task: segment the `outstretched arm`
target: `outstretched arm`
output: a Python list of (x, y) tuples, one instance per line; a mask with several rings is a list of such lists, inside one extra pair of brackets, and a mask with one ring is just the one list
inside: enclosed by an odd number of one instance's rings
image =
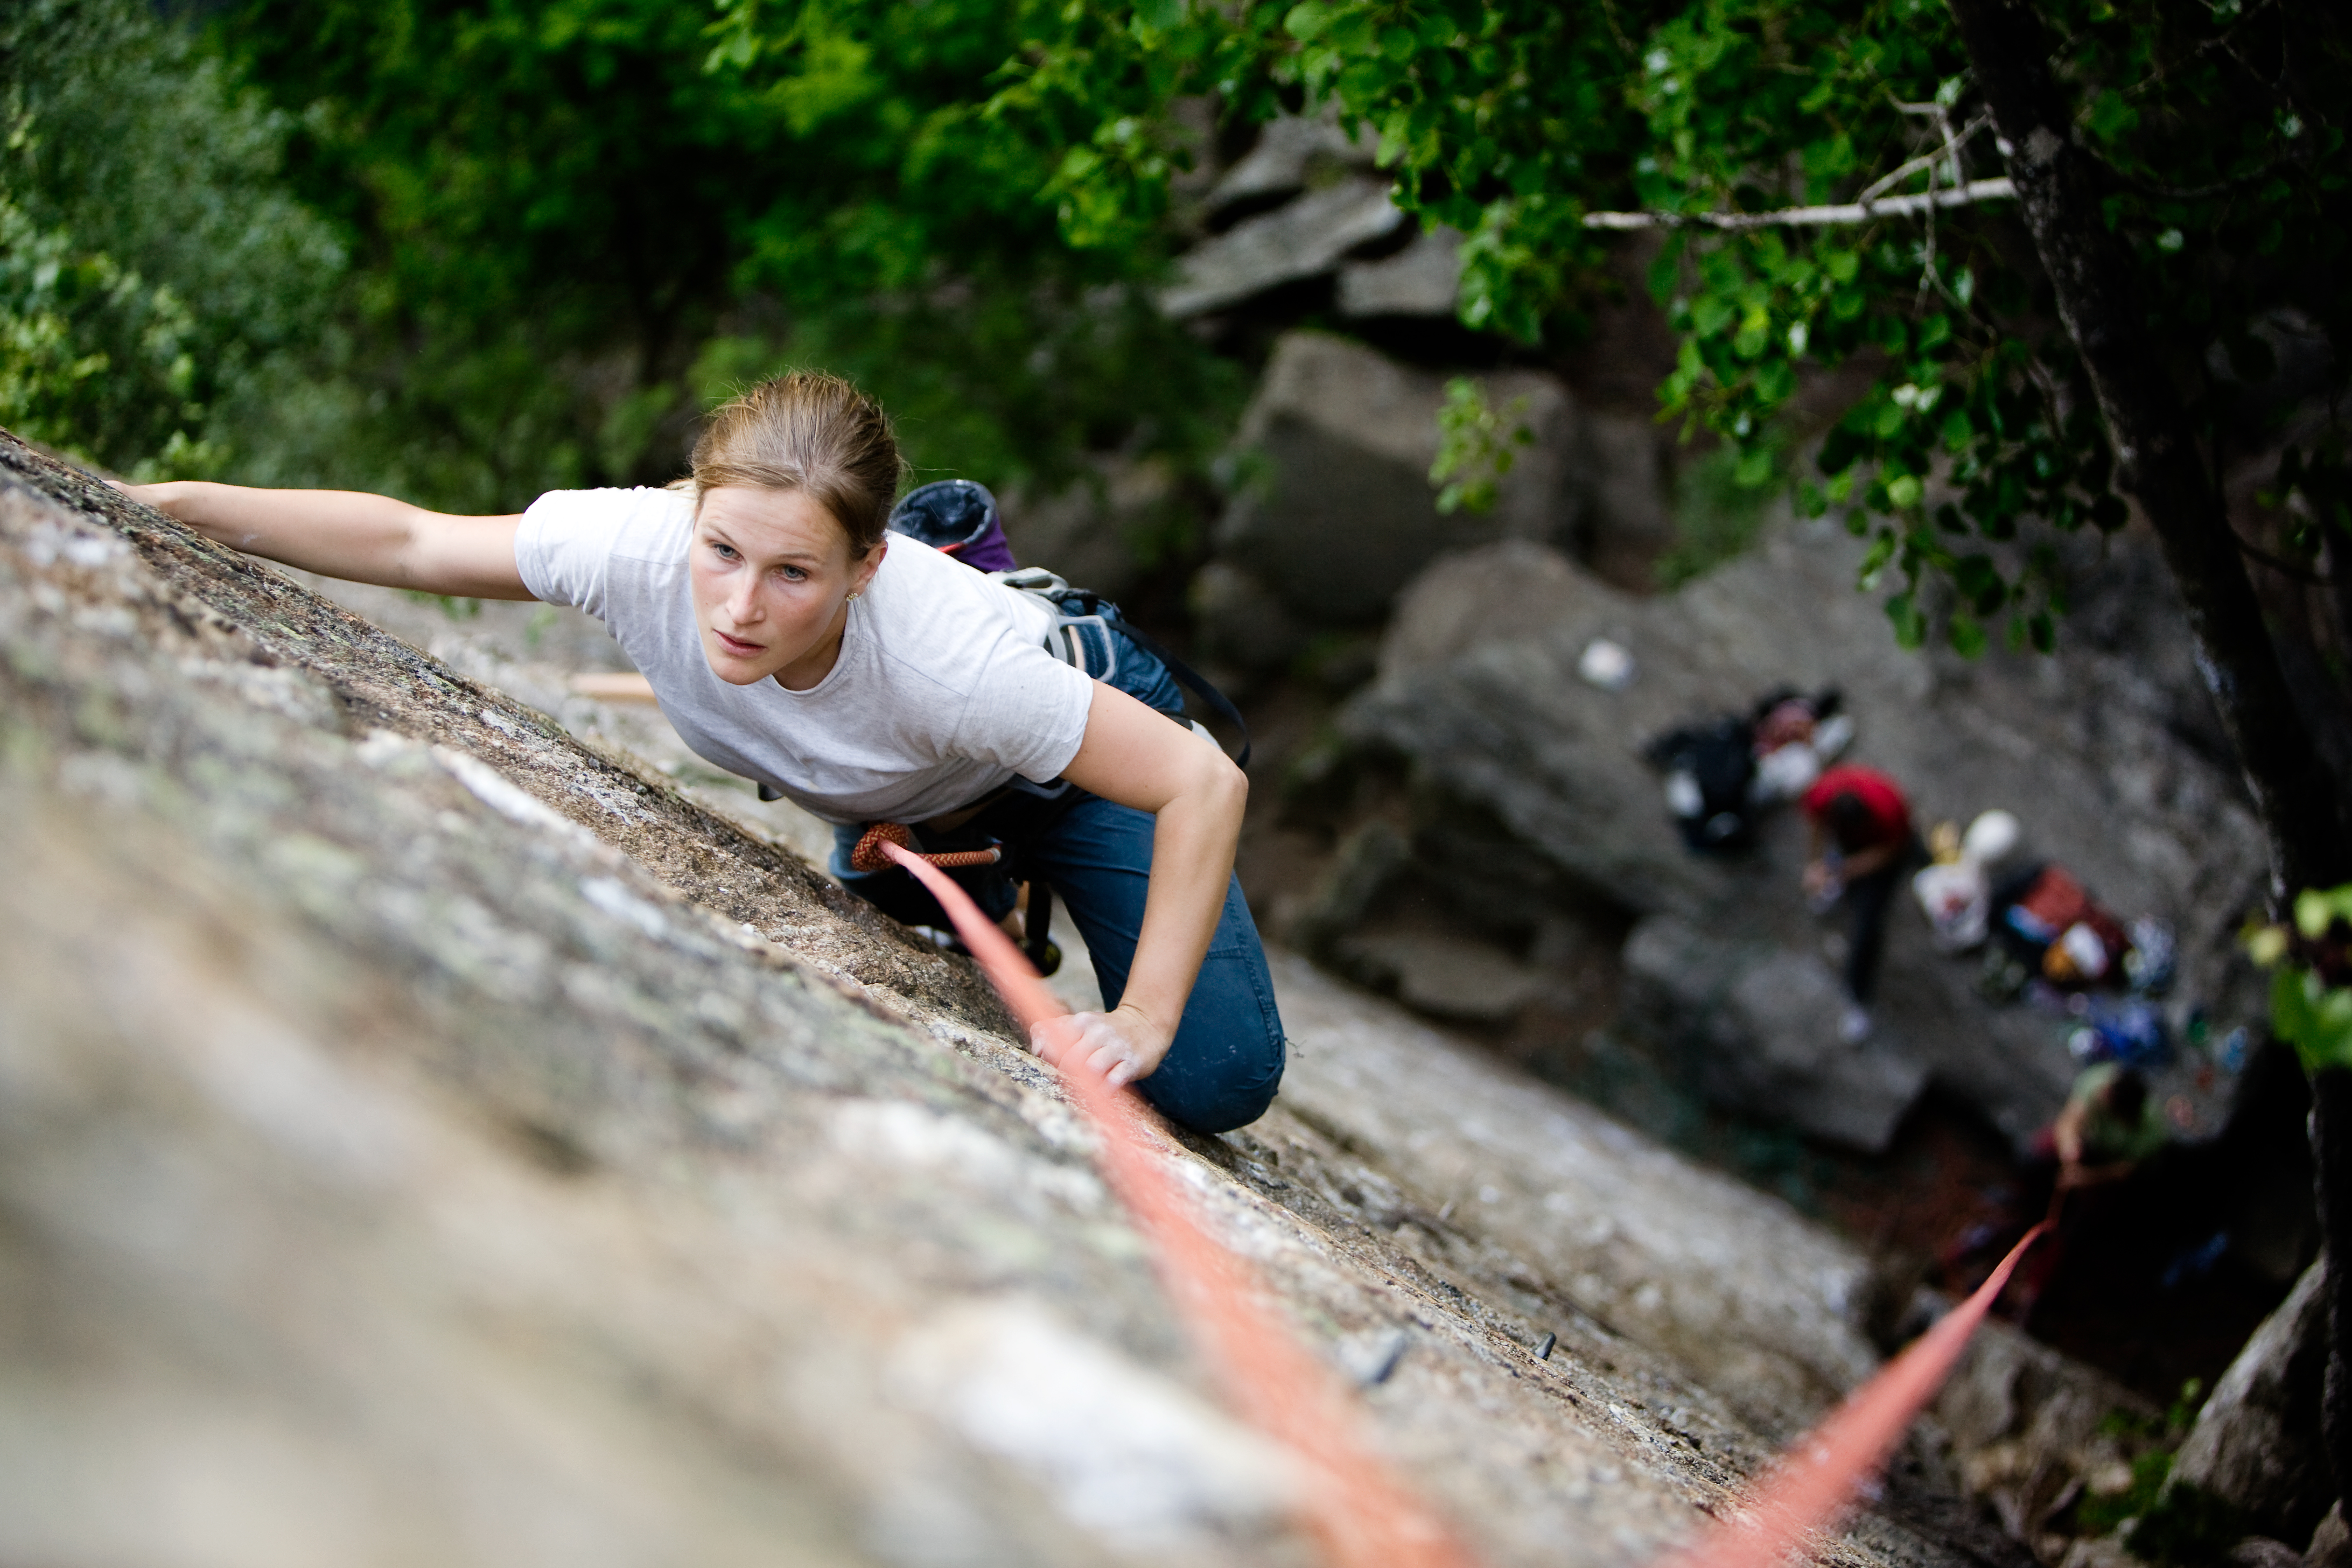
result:
[(1824, 894), (1836, 879), (1827, 858), (1827, 834), (1819, 818), (1809, 817), (1807, 862), (1802, 876), (1802, 885), (1808, 895), (1818, 898)]
[(257, 489), (199, 481), (117, 487), (236, 550), (336, 578), (442, 595), (520, 600), (532, 598), (516, 566), (513, 545), (520, 516), (462, 517), (435, 512), (390, 498), (363, 492)]
[(1858, 881), (1887, 867), (1907, 845), (1898, 842), (1889, 842), (1871, 847), (1843, 857), (1841, 874), (1847, 882)]
[(1166, 1054), (1222, 912), (1247, 796), (1247, 778), (1223, 752), (1132, 698), (1099, 682), (1095, 685), (1084, 741), (1064, 776), (1098, 796), (1155, 815), (1153, 850), (1144, 916), (1127, 988), (1113, 1014), (1084, 1016), (1074, 1047), (1117, 1085), (1150, 1075)]

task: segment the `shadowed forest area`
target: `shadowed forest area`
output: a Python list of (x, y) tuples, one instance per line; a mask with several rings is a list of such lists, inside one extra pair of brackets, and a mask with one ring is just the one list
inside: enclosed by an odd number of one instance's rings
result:
[[(1701, 1393), (1654, 1408), (1777, 1438), (1962, 1297), (2045, 1214), (2063, 1222), (1996, 1309), (2009, 1335), (1937, 1413), (1885, 1515), (1960, 1562), (2346, 1563), (2351, 1415), (2352, 1089), (2352, 524), (2345, 355), (2352, 312), (2347, 25), (2281, 0), (1522, 3), (443, 0), (8, 0), (0, 14), (0, 425), (37, 453), (123, 479), (374, 491), (463, 516), (518, 513), (546, 491), (672, 484), (711, 407), (787, 369), (836, 372), (888, 409), (915, 485), (958, 477), (990, 488), (1014, 554), (1106, 596), (1235, 700), (1254, 749), (1237, 870), (1311, 1065), (1273, 1132), (1198, 1140), (1190, 1155), (1297, 1222), (1373, 1237), (1349, 1267), (1408, 1273), (1495, 1345), (1629, 1343)], [(620, 846), (671, 893), (884, 1000), (989, 1074), (1025, 1072), (970, 975), (825, 879), (826, 828), (696, 756), (626, 686), (627, 660), (579, 613), (301, 580), (541, 725), (531, 768), (616, 769), (670, 815)], [(1560, 1175), (1539, 1119), (1571, 1100), (1581, 1138), (1738, 1177), (1806, 1236), (1832, 1349), (1783, 1328), (1706, 1346), (1739, 1281), (1696, 1259), (1748, 1211), (1707, 1186), (1687, 1256), (1574, 1206), (1622, 1177)], [(856, 1532), (838, 1561), (1276, 1561), (1255, 1503), (1207, 1480), (1171, 1535), (1095, 1536), (1072, 1492), (977, 1555)], [(373, 667), (185, 563), (156, 567), (337, 695), (268, 700), (301, 721), (363, 736)], [(504, 761), (440, 676), (400, 675), (383, 728)], [(1402, 1354), (1298, 1268), (1282, 1287), (1344, 1327), (1339, 1363)], [(1123, 1275), (1098, 1331), (1161, 1356), (1170, 1334)], [(649, 1172), (585, 1147), (530, 1092), (534, 1159)], [(507, 1106), (504, 1067), (452, 1036), (429, 1070)], [(249, 853), (299, 922), (321, 869)], [(25, 758), (116, 744), (61, 716)], [(1011, 1138), (1025, 1161), (1063, 1158), (1028, 1100)], [(671, 1499), (749, 1540), (799, 1527)], [(1664, 1503), (1612, 1523), (1626, 1542), (1672, 1540)], [(661, 1029), (738, 1029), (663, 992)], [(916, 1135), (856, 1124), (809, 1136), (866, 1150)], [(85, 770), (40, 820), (111, 795)], [(10, 483), (79, 505), (29, 454)], [(404, 926), (336, 949), (432, 950)], [(229, 812), (174, 751), (171, 785)], [(1381, 1107), (1379, 1071), (1437, 1100)], [(173, 552), (109, 512), (152, 565)], [(389, 840), (352, 851), (395, 882)], [(1448, 1478), (1450, 1507), (1506, 1504)], [(314, 766), (257, 750), (256, 777)]]

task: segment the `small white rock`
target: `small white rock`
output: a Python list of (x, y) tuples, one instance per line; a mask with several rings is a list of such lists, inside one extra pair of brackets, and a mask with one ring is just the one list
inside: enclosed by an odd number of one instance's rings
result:
[(1635, 661), (1631, 652), (1620, 644), (1608, 638), (1595, 638), (1586, 646), (1578, 661), (1578, 673), (1583, 680), (1600, 689), (1613, 692), (1624, 690), (1635, 678)]

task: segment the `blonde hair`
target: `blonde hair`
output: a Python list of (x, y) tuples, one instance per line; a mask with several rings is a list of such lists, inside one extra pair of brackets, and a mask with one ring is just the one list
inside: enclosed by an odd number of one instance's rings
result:
[(877, 403), (841, 377), (820, 372), (796, 371), (761, 382), (714, 410), (693, 450), (691, 463), (697, 506), (708, 490), (725, 486), (748, 486), (803, 492), (828, 510), (847, 535), (854, 558), (866, 553), (881, 540), (904, 468), (888, 418)]

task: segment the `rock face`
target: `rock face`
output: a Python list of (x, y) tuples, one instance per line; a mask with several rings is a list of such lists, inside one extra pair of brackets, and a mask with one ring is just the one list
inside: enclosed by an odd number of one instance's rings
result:
[[(795, 857), (297, 586), (0, 437), (0, 1561), (283, 1563), (1296, 1563), (1286, 1466), (1223, 1413), (1132, 1233), (1089, 1167), (1089, 1136), (969, 971), (835, 890)], [(1285, 970), (1307, 1054), (1288, 1102), (1247, 1133), (1166, 1148), (1216, 1232), (1248, 1258), (1306, 1340), (1361, 1384), (1369, 1438), (1448, 1510), (1492, 1564), (1643, 1561), (1718, 1510), (1783, 1433), (1870, 1364), (1854, 1328), (1855, 1259), (1794, 1215), (1414, 1038), (1329, 1021), (1310, 976)], [(1862, 1564), (1974, 1562), (1883, 1512), (1862, 1514), (1827, 1559)]]
[(1591, 477), (1580, 554), (1599, 576), (1621, 586), (1645, 590), (1651, 585), (1653, 563), (1675, 542), (1676, 530), (1669, 501), (1664, 440), (1654, 419), (1646, 415), (1587, 408), (1581, 410), (1586, 468)]
[(1793, 1123), (1818, 1136), (1865, 1150), (1884, 1147), (1902, 1116), (1927, 1086), (1930, 1069), (1922, 1056), (1896, 1049), (1852, 1047), (1831, 1027), (1847, 1000), (1843, 979), (1817, 951), (1716, 938), (1675, 915), (1656, 915), (1638, 923), (1622, 951), (1638, 1026), (1692, 1039), (1698, 1047), (1702, 1090), (1715, 1102)]
[(1337, 300), (1341, 313), (1347, 317), (1450, 317), (1454, 313), (1463, 269), (1460, 250), (1463, 236), (1448, 227), (1419, 234), (1398, 254), (1377, 260), (1348, 263), (1339, 269)]
[[(1405, 584), (1439, 552), (1500, 538), (1567, 542), (1576, 523), (1573, 404), (1559, 382), (1536, 373), (1507, 372), (1482, 378), (1489, 400), (1498, 409), (1514, 406), (1532, 442), (1520, 447), (1490, 515), (1440, 514), (1427, 473), (1437, 449), (1444, 378), (1402, 366), (1359, 344), (1318, 333), (1295, 332), (1280, 340), (1239, 434), (1244, 474), (1214, 541), (1224, 569), (1245, 574), (1304, 627), (1359, 626), (1380, 619)], [(1223, 646), (1244, 643), (1244, 628), (1227, 629), (1214, 605), (1202, 605), (1203, 633)]]
[(1137, 583), (1156, 535), (1165, 536), (1173, 502), (1173, 480), (1164, 463), (1112, 458), (1055, 494), (1034, 497), (1015, 491), (1000, 498), (1008, 542), (1022, 564), (1042, 566), (1116, 601)]
[(1360, 247), (1385, 248), (1412, 220), (1387, 201), (1388, 184), (1375, 171), (1376, 137), (1367, 129), (1351, 138), (1329, 120), (1282, 116), (1264, 125), (1255, 146), (1215, 181), (1199, 203), (1203, 217), (1228, 220), (1229, 227), (1195, 244), (1179, 261), (1179, 280), (1160, 296), (1162, 310), (1179, 319), (1222, 310), (1287, 284), (1336, 274), (1336, 301), (1341, 315), (1353, 318), (1452, 318), (1462, 272), (1460, 233), (1446, 227), (1415, 235), (1400, 251), (1370, 259), (1349, 259)]
[(1286, 1023), (1302, 1047), (1285, 1081), (1284, 1104), (1299, 1120), (1348, 1146), (1395, 1151), (1386, 1179), (1440, 1205), (1442, 1220), (1423, 1212), (1407, 1222), (1437, 1230), (1467, 1226), (1559, 1284), (1581, 1315), (1669, 1353), (1769, 1430), (1824, 1406), (1874, 1367), (1877, 1354), (1863, 1330), (1874, 1281), (1861, 1254), (1736, 1181), (1690, 1166), (1563, 1094), (1529, 1085), (1484, 1054), (1449, 1042), (1427, 1028), (1397, 1025), (1392, 1009), (1339, 986), (1292, 956), (1276, 969)]
[(2011, 1539), (2033, 1545), (2041, 1562), (2072, 1561), (2064, 1537), (2049, 1530), (2050, 1519), (2084, 1490), (2112, 1494), (2131, 1485), (2130, 1461), (2147, 1440), (2125, 1436), (2125, 1428), (2159, 1426), (2159, 1412), (2127, 1391), (1998, 1321), (1984, 1325), (1933, 1405), (1931, 1415), (1957, 1458), (1958, 1482), (1967, 1495), (1990, 1506)]
[[(1403, 754), (1423, 782), (1500, 824), (1562, 882), (1640, 918), (1625, 951), (1631, 1016), (1692, 1050), (1719, 1096), (1862, 1148), (1878, 1148), (1930, 1077), (1969, 1099), (2021, 1142), (2057, 1110), (2074, 1068), (2063, 1046), (2064, 1022), (2020, 1006), (1992, 1008), (1973, 994), (1974, 964), (1935, 953), (1906, 896), (1892, 920), (1874, 1036), (1857, 1049), (1835, 1040), (1837, 983), (1823, 947), (1835, 930), (1808, 915), (1798, 889), (1804, 834), (1791, 812), (1770, 817), (1753, 855), (1707, 859), (1684, 850), (1641, 747), (1678, 722), (1746, 706), (1769, 686), (1841, 687), (1860, 731), (1853, 758), (1888, 770), (1910, 791), (1920, 826), (2002, 805), (2023, 818), (2027, 841), (2016, 859), (2059, 859), (2125, 918), (2155, 913), (2178, 927), (2182, 963), (2175, 1012), (2201, 1001), (2226, 1028), (2242, 980), (2233, 931), (2262, 886), (2263, 847), (2235, 778), (2213, 752), (2177, 613), (2158, 574), (2126, 543), (2094, 582), (2056, 658), (1992, 654), (1979, 662), (1896, 650), (1873, 599), (1853, 590), (1859, 545), (1832, 527), (1787, 526), (1754, 552), (1671, 595), (1635, 599), (1530, 542), (1505, 542), (1438, 563), (1404, 596), (1384, 642), (1379, 679), (1351, 700), (1340, 724), (1355, 743)], [(1635, 679), (1621, 692), (1597, 689), (1577, 676), (1579, 657), (1598, 637), (1632, 651)], [(1457, 895), (1467, 907), (1495, 896), (1465, 861)]]
[(2320, 1397), (2326, 1362), (2324, 1260), (2308, 1268), (2284, 1302), (2267, 1318), (2215, 1386), (2177, 1456), (2167, 1485), (2196, 1487), (2242, 1510), (2253, 1531), (2295, 1542), (2308, 1539), (2336, 1493), (2321, 1441)]
[[(1391, 243), (1412, 221), (1389, 200), (1390, 182), (1374, 172), (1375, 138), (1367, 132), (1352, 138), (1326, 118), (1279, 117), (1263, 126), (1255, 147), (1219, 177), (1201, 200), (1201, 216), (1227, 225), (1179, 258), (1177, 280), (1160, 295), (1160, 310), (1178, 320), (1225, 310), (1284, 286), (1334, 275), (1351, 276), (1371, 264), (1348, 261), (1353, 252)], [(1424, 296), (1430, 291), (1423, 265), (1409, 282), (1391, 278), (1383, 299), (1396, 295), (1401, 285)], [(1451, 285), (1442, 311), (1452, 310)]]
[(1378, 141), (1367, 132), (1351, 138), (1330, 119), (1280, 115), (1262, 126), (1255, 144), (1219, 177), (1204, 201), (1213, 213), (1292, 197), (1311, 186), (1352, 173), (1367, 173), (1373, 167)]
[(1309, 193), (1272, 212), (1244, 219), (1224, 233), (1202, 242), (1179, 258), (1177, 280), (1159, 295), (1159, 306), (1166, 315), (1181, 320), (1231, 307), (1276, 287), (1333, 272), (1351, 252), (1393, 234), (1412, 220), (1390, 201), (1387, 181), (1353, 177)]

